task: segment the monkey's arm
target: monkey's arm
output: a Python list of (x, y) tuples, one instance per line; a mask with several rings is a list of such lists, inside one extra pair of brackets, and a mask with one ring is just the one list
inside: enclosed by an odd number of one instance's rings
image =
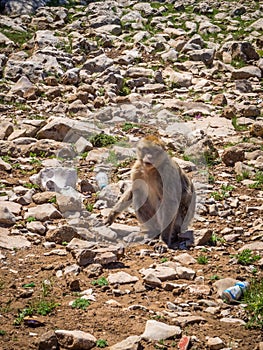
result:
[(132, 197), (133, 195), (131, 187), (130, 189), (126, 190), (117, 203), (112, 209), (109, 214), (108, 217), (105, 222), (106, 225), (111, 225), (114, 221), (117, 216), (129, 206), (132, 202)]

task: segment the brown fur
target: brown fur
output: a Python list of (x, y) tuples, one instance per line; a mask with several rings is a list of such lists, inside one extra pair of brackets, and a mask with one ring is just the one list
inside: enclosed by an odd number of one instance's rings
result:
[(137, 217), (143, 228), (153, 238), (160, 235), (162, 240), (170, 247), (178, 240), (178, 234), (185, 231), (190, 222), (193, 217), (195, 208), (195, 194), (192, 182), (181, 169), (177, 163), (173, 161), (165, 151), (165, 145), (158, 137), (150, 135), (139, 141), (137, 148), (137, 159), (132, 169), (131, 177), (132, 183), (131, 188), (126, 191), (111, 211), (107, 220), (108, 225), (112, 223), (120, 212), (128, 207), (132, 203)]

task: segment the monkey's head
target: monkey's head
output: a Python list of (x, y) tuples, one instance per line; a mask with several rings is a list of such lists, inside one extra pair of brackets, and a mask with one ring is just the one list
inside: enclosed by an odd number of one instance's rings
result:
[(166, 159), (167, 155), (165, 151), (165, 145), (163, 141), (158, 138), (158, 137), (153, 135), (149, 135), (144, 138), (138, 142), (137, 149), (137, 156), (141, 163), (143, 167), (149, 170), (152, 168), (156, 168), (160, 166), (165, 159)]

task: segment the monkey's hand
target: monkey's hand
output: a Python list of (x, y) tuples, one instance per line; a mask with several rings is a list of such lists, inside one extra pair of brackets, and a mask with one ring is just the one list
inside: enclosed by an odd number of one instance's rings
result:
[(114, 221), (117, 215), (115, 211), (111, 211), (108, 216), (104, 222), (104, 223), (106, 226), (110, 226)]

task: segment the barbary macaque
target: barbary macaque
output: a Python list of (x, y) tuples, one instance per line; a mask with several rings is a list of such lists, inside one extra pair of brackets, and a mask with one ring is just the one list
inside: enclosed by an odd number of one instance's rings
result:
[(183, 171), (176, 162), (172, 160), (165, 150), (165, 145), (157, 136), (150, 135), (139, 141), (137, 147), (137, 159), (132, 169), (131, 176), (132, 186), (122, 196), (118, 202), (112, 209), (105, 223), (111, 225), (116, 217), (132, 203), (137, 218), (142, 226), (142, 230), (146, 232), (152, 238), (160, 237), (164, 243), (171, 247), (178, 241), (178, 234), (185, 232), (194, 215), (195, 209), (195, 192), (192, 182)]

